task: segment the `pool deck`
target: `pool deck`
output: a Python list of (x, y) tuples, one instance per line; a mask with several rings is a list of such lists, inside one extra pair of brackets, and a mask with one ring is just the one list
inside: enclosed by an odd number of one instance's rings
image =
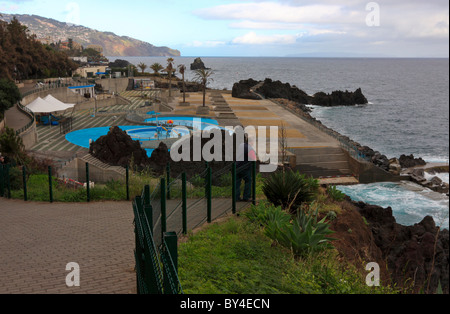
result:
[[(268, 129), (272, 126), (280, 127), (284, 126), (286, 131), (287, 147), (297, 150), (319, 148), (340, 148), (340, 143), (333, 138), (271, 100), (250, 100), (233, 98), (229, 91), (222, 91), (212, 90), (207, 92), (206, 104), (210, 109), (208, 114), (201, 117), (216, 119), (221, 127), (234, 127), (240, 125), (244, 127), (251, 126), (262, 126)], [(136, 125), (136, 123), (131, 123), (126, 120), (126, 113), (132, 111), (138, 111), (142, 113), (146, 113), (144, 106), (146, 100), (140, 97), (141, 91), (127, 91), (120, 94), (123, 98), (127, 99), (130, 103), (101, 108), (97, 115), (93, 117), (93, 109), (76, 110), (72, 112), (67, 111), (65, 116), (73, 116), (73, 131), (89, 128)], [(59, 126), (47, 126), (37, 125), (38, 141), (29, 151), (33, 154), (39, 156), (45, 156), (63, 164), (78, 155), (87, 153), (88, 149), (76, 145), (66, 140), (65, 134), (60, 134)], [(197, 116), (197, 109), (202, 106), (204, 96), (200, 93), (188, 93), (186, 100), (188, 105), (182, 105), (182, 94), (178, 93), (168, 105), (174, 110), (161, 115), (190, 116)]]

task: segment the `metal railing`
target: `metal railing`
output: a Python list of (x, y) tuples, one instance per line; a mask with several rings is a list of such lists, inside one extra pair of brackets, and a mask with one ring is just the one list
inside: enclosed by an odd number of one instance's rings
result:
[[(171, 178), (171, 170), (168, 164), (166, 171), (166, 176), (160, 179), (160, 183), (150, 192), (150, 186), (146, 186), (141, 196), (136, 198), (133, 204), (135, 215), (137, 284), (139, 293), (174, 294), (182, 293), (181, 284), (177, 274), (177, 238), (206, 223), (210, 223), (228, 213), (237, 214), (237, 201), (240, 193), (237, 189), (237, 182), (244, 171), (249, 171), (252, 178), (251, 197), (252, 203), (256, 205), (256, 161), (239, 168), (232, 162), (213, 173), (211, 165), (207, 163), (204, 171), (188, 180), (185, 172), (175, 178)], [(217, 189), (221, 186), (225, 188), (225, 193), (217, 195)], [(173, 230), (171, 233), (166, 230)]]
[[(19, 102), (16, 107), (25, 114), (29, 116), (31, 120), (27, 125), (16, 131), (16, 135), (18, 136), (25, 132), (35, 124), (36, 120), (35, 114), (29, 109), (28, 108), (24, 106)], [(47, 84), (29, 91), (22, 93), (22, 98), (33, 94), (58, 88), (71, 86), (71, 84), (62, 83), (56, 82), (58, 83)]]
[(136, 276), (137, 290), (138, 294), (182, 294), (183, 292), (178, 276), (177, 237), (175, 233), (165, 233), (161, 243), (158, 248), (154, 240), (153, 233), (153, 229), (151, 225), (152, 215), (150, 202), (149, 187), (145, 187), (142, 196), (136, 197), (133, 203), (135, 234), (135, 248)]
[(19, 136), (23, 133), (25, 132), (35, 124), (36, 119), (35, 115), (31, 110), (24, 106), (20, 103), (18, 103), (17, 106), (17, 108), (25, 114), (29, 116), (31, 120), (29, 123), (20, 129), (16, 131), (16, 135)]
[(49, 84), (45, 84), (41, 86), (23, 93), (22, 92), (22, 97), (25, 97), (39, 92), (46, 91), (63, 87), (68, 87), (73, 85), (74, 84), (62, 83), (57, 82), (55, 83)]
[[(8, 164), (4, 165), (0, 164), (0, 197), (12, 198), (13, 192), (15, 197), (27, 201), (38, 195), (39, 200), (51, 202), (62, 201), (57, 197), (64, 197), (61, 193), (64, 189), (72, 187), (78, 188), (83, 187), (86, 189), (81, 193), (77, 193), (76, 199), (89, 202), (95, 199), (95, 195), (92, 195), (91, 186), (94, 186), (94, 183), (90, 181), (91, 172), (89, 163), (85, 163), (85, 180), (81, 182), (62, 177), (57, 174), (61, 167), (57, 167), (47, 166), (48, 173), (43, 173), (28, 169), (24, 166), (19, 166)], [(125, 169), (125, 184), (120, 186), (125, 199), (130, 201), (130, 173), (128, 165)], [(41, 179), (45, 176), (46, 184), (40, 184), (38, 187), (35, 182), (30, 188), (29, 181), (35, 176)], [(78, 157), (75, 154), (66, 164)], [(76, 169), (78, 173), (78, 168), (73, 168), (72, 170)], [(54, 192), (59, 192), (56, 196)]]

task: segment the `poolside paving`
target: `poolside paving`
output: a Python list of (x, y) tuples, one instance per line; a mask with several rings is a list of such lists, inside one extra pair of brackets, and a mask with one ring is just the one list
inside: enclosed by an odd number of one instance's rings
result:
[[(25, 202), (0, 198), (0, 294), (136, 294), (136, 280), (134, 254), (135, 241), (133, 221), (132, 202), (55, 203)], [(206, 224), (206, 200), (188, 200), (188, 227), (191, 230)], [(213, 221), (231, 212), (231, 199), (213, 199)], [(78, 263), (80, 267), (80, 287), (70, 287), (66, 286), (66, 278), (71, 272), (66, 270), (67, 263)], [(181, 214), (172, 212), (168, 219), (168, 228), (173, 231), (181, 231)], [(167, 203), (168, 208), (180, 208), (179, 201), (173, 200)], [(237, 211), (245, 209), (250, 203), (237, 203)]]
[[(134, 254), (134, 238), (133, 215), (130, 202), (68, 203), (42, 203), (17, 201), (0, 198), (0, 294), (126, 294), (135, 293)], [(78, 263), (80, 267), (80, 287), (69, 288), (66, 284), (66, 276), (71, 272), (66, 270), (66, 265), (72, 262)]]

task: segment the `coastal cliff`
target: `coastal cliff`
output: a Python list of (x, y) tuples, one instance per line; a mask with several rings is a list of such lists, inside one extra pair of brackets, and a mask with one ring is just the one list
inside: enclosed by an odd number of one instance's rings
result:
[(31, 34), (35, 34), (38, 40), (51, 43), (60, 41), (64, 42), (69, 40), (69, 38), (85, 47), (92, 45), (102, 46), (103, 50), (103, 55), (110, 56), (181, 56), (180, 51), (166, 47), (158, 47), (146, 42), (126, 36), (119, 36), (111, 32), (103, 32), (79, 25), (70, 25), (67, 23), (35, 15), (5, 14), (1, 14), (0, 19), (8, 22), (15, 16), (20, 23), (27, 27)]
[(443, 293), (449, 293), (449, 230), (440, 230), (431, 216), (427, 216), (419, 223), (412, 226), (404, 226), (397, 223), (393, 215), (392, 208), (383, 208), (379, 206), (369, 205), (362, 202), (353, 202), (361, 216), (365, 218), (373, 235), (374, 242), (381, 252), (392, 280), (398, 286), (411, 289), (416, 293), (436, 293), (441, 286)]

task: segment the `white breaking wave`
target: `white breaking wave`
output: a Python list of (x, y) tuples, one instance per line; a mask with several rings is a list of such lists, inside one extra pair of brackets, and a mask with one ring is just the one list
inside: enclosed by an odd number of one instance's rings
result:
[(449, 173), (442, 173), (430, 174), (426, 172), (425, 173), (425, 177), (427, 180), (431, 180), (433, 177), (437, 177), (441, 179), (444, 182), (449, 183)]
[(429, 190), (411, 182), (403, 182), (401, 183), (379, 183), (362, 185), (348, 186), (338, 186), (337, 188), (349, 196), (355, 201), (361, 201), (369, 204), (381, 206), (385, 208), (392, 207), (394, 216), (399, 224), (406, 225), (413, 225), (420, 222), (425, 216), (429, 216), (433, 217), (437, 225), (449, 229), (449, 199), (446, 195)]

